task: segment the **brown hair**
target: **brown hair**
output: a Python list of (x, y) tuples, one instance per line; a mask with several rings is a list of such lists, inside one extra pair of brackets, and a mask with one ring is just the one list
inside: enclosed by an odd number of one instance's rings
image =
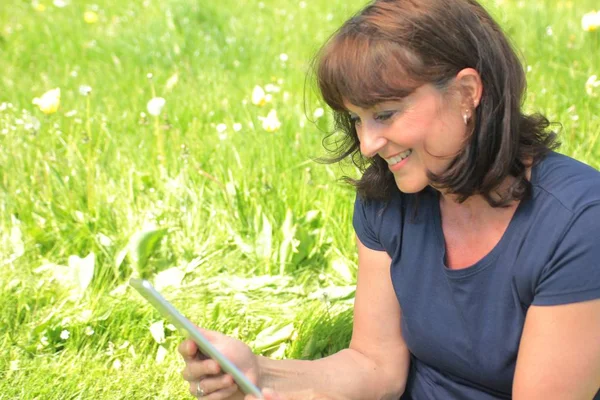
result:
[[(318, 87), (324, 100), (333, 109), (336, 131), (342, 132), (342, 139), (329, 135), (324, 142), (327, 148), (328, 139), (334, 139), (333, 157), (327, 162), (337, 162), (349, 156), (364, 173), (359, 180), (344, 178), (355, 185), (360, 196), (373, 199), (388, 199), (397, 186), (385, 160), (378, 156), (367, 159), (361, 155), (357, 132), (342, 101), (346, 100), (359, 107), (368, 108), (381, 102), (401, 99), (428, 82), (441, 90), (447, 89), (460, 70), (473, 67), (481, 76), (483, 88), (482, 98), (469, 124), (472, 132), (466, 144), (444, 173), (437, 176), (429, 172), (430, 182), (457, 195), (461, 202), (473, 194), (482, 194), (492, 206), (504, 206), (512, 201), (527, 198), (531, 192), (531, 185), (525, 176), (527, 167), (536, 163), (549, 151), (558, 147), (555, 133), (546, 131), (550, 122), (541, 114), (526, 115), (520, 110), (526, 85), (523, 68), (515, 52), (499, 26), (475, 0), (377, 0), (367, 6), (343, 25), (325, 44), (315, 58), (314, 71)], [(491, 194), (508, 175), (518, 178), (499, 201), (492, 198)]]

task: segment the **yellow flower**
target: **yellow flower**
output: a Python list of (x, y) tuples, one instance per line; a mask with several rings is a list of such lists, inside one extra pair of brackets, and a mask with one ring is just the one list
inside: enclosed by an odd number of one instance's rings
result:
[(281, 127), (281, 123), (278, 118), (277, 115), (276, 110), (272, 109), (268, 114), (267, 117), (259, 117), (259, 120), (261, 120), (263, 129), (268, 132), (273, 132), (277, 130)]
[(581, 25), (582, 23), (582, 29), (585, 31), (590, 32), (598, 30), (600, 27), (600, 10), (599, 12), (591, 11), (593, 12), (586, 13), (582, 18)]
[(56, 113), (59, 108), (60, 104), (60, 88), (56, 88), (49, 91), (45, 93), (39, 98), (33, 98), (33, 104), (37, 105), (44, 114), (51, 114)]
[(86, 11), (84, 14), (84, 21), (89, 24), (93, 24), (97, 22), (98, 20), (98, 14), (92, 11)]
[(40, 3), (37, 1), (33, 1), (32, 4), (33, 8), (37, 11), (40, 12), (44, 12), (46, 8), (46, 7), (44, 4)]

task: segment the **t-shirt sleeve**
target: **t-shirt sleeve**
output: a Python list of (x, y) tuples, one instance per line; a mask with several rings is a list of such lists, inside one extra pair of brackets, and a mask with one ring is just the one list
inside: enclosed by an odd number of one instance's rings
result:
[(371, 202), (368, 202), (357, 195), (355, 201), (353, 219), (353, 226), (356, 234), (361, 242), (367, 247), (373, 250), (384, 251), (384, 247), (379, 239), (376, 226), (378, 226), (380, 221), (376, 221), (377, 213), (375, 209), (375, 203)]
[(542, 271), (536, 288), (532, 305), (555, 305), (585, 301), (600, 298), (600, 202), (596, 202), (579, 212), (574, 214), (561, 239), (558, 243), (553, 255)]

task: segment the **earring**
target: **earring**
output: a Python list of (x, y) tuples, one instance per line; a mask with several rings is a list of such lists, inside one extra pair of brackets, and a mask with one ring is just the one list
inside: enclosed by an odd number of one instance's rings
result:
[(469, 112), (467, 109), (466, 111), (463, 115), (463, 118), (465, 125), (468, 125), (469, 117)]

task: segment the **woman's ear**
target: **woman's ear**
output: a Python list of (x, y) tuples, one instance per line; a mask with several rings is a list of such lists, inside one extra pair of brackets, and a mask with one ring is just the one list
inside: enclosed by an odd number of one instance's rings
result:
[(480, 102), (483, 90), (482, 80), (480, 75), (474, 68), (464, 68), (457, 74), (456, 79), (462, 98), (463, 105), (468, 108), (477, 108)]

